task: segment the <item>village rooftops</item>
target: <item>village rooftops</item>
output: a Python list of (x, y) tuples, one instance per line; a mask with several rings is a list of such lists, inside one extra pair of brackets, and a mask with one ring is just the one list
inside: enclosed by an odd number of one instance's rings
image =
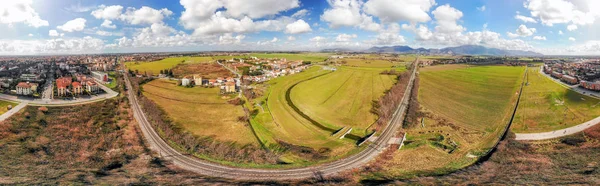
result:
[(17, 87), (26, 88), (31, 88), (31, 84), (27, 82), (19, 82), (17, 86)]

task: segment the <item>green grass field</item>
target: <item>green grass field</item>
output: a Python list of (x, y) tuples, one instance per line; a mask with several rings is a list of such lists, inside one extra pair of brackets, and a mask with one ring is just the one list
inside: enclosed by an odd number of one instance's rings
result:
[(139, 73), (145, 73), (143, 72), (151, 73), (155, 75), (159, 74), (161, 70), (170, 69), (180, 64), (187, 64), (202, 63), (209, 62), (213, 60), (211, 57), (174, 57), (170, 58), (166, 58), (162, 60), (158, 61), (150, 62), (126, 62), (125, 64), (128, 69), (133, 71), (138, 70)]
[[(269, 88), (262, 100), (266, 100), (265, 101), (258, 113), (251, 121), (252, 125), (262, 142), (268, 146), (277, 145), (277, 141), (281, 141), (292, 144), (311, 148), (316, 150), (323, 149), (327, 149), (331, 150), (328, 154), (330, 160), (353, 151), (357, 149), (354, 144), (356, 141), (348, 139), (340, 139), (331, 136), (331, 132), (323, 130), (315, 126), (296, 112), (293, 108), (289, 106), (286, 97), (286, 91), (295, 84), (301, 81), (317, 76), (328, 73), (331, 71), (322, 70), (321, 67), (312, 67), (304, 72), (274, 79), (268, 82)], [(292, 154), (289, 154), (283, 157), (294, 163), (309, 163), (303, 159)]]
[(9, 102), (5, 101), (0, 101), (0, 114), (3, 114), (7, 112), (8, 110), (8, 106), (11, 105), (12, 105), (13, 109), (17, 104), (18, 106), (18, 103)]
[[(371, 114), (372, 102), (378, 100), (396, 81), (395, 76), (391, 75), (381, 75), (380, 73), (386, 69), (369, 68), (339, 67), (337, 71), (315, 79), (301, 83), (297, 86), (293, 88), (291, 95), (293, 101), (305, 114), (318, 121), (327, 125), (338, 127), (353, 127), (353, 131), (362, 136), (366, 135), (366, 129), (374, 123), (379, 117), (372, 113)], [(397, 71), (405, 71), (403, 67)]]
[(420, 70), (419, 102), (425, 115), (424, 127), (419, 123), (415, 128), (405, 129), (408, 136), (403, 149), (394, 153), (392, 160), (386, 163), (383, 167), (390, 167), (385, 177), (405, 178), (421, 174), (446, 174), (452, 171), (474, 163), (478, 157), (484, 155), (487, 150), (494, 145), (509, 120), (517, 98), (525, 67), (489, 66), (444, 65), (424, 68)]
[(243, 122), (238, 121), (238, 117), (243, 116), (244, 112), (241, 106), (237, 106), (227, 103), (229, 98), (219, 96), (219, 88), (199, 88), (201, 87), (188, 88), (177, 86), (175, 81), (159, 80), (155, 80), (143, 85), (143, 94), (160, 106), (176, 124), (182, 127), (196, 135), (203, 136), (211, 136), (218, 140), (225, 141), (232, 141), (241, 144), (258, 144), (249, 127)]
[(110, 79), (111, 79), (110, 83), (106, 84), (106, 87), (111, 88), (109, 89), (114, 89), (117, 85), (116, 72), (109, 72), (108, 74)]
[(513, 131), (519, 133), (525, 133), (546, 132), (565, 128), (580, 124), (587, 121), (600, 116), (600, 100), (595, 98), (580, 94), (574, 91), (568, 89), (551, 80), (547, 77), (539, 72), (539, 67), (534, 67), (529, 69), (529, 85), (524, 87), (524, 90), (515, 120), (512, 127)]

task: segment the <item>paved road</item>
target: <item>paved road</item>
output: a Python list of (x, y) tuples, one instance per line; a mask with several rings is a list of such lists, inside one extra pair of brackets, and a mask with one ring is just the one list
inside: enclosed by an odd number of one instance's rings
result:
[[(564, 129), (557, 130), (548, 132), (536, 133), (516, 133), (516, 140), (544, 140), (562, 137), (574, 134), (580, 132), (584, 131), (584, 130), (593, 126), (600, 123), (600, 116), (591, 120), (575, 126)], [(549, 78), (555, 82), (565, 87), (582, 94), (589, 95), (594, 96), (592, 97), (600, 98), (600, 93), (584, 89), (580, 87), (568, 85), (546, 74), (540, 69), (540, 73)]]
[(128, 76), (124, 74), (126, 78), (126, 85), (130, 91), (128, 93), (130, 103), (134, 112), (134, 116), (138, 122), (143, 133), (151, 149), (158, 152), (164, 159), (172, 161), (176, 165), (184, 169), (208, 176), (242, 180), (282, 180), (311, 178), (317, 175), (330, 175), (355, 168), (361, 167), (373, 159), (388, 146), (388, 142), (396, 135), (397, 131), (401, 126), (405, 115), (410, 97), (417, 68), (418, 58), (415, 62), (415, 68), (412, 72), (410, 82), (401, 103), (395, 112), (391, 120), (375, 142), (370, 144), (366, 149), (358, 153), (337, 161), (317, 166), (302, 168), (272, 170), (274, 169), (255, 169), (230, 167), (183, 155), (168, 145), (156, 132), (148, 121), (145, 115), (142, 111), (135, 95), (132, 90), (131, 84)]
[(23, 102), (14, 107), (12, 109), (1, 115), (0, 116), (0, 122), (5, 120), (11, 116), (18, 112), (26, 106), (27, 106), (27, 103), (25, 102)]
[(0, 100), (5, 100), (15, 102), (24, 102), (34, 106), (63, 106), (78, 105), (91, 103), (108, 99), (115, 97), (119, 94), (118, 93), (107, 87), (99, 83), (98, 84), (106, 93), (94, 96), (78, 98), (74, 100), (70, 100), (54, 99), (51, 100), (47, 99), (34, 99), (30, 97), (26, 97), (4, 94), (0, 94)]

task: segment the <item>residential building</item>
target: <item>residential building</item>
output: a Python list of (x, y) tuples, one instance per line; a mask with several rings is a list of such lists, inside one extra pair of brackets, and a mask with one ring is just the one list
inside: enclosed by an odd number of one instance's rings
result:
[(32, 85), (28, 82), (19, 82), (16, 87), (16, 93), (19, 95), (32, 95), (33, 93), (31, 86)]
[(60, 77), (62, 78), (58, 78), (56, 81), (57, 92), (58, 96), (66, 96), (69, 91), (68, 90), (68, 86), (71, 85), (72, 81), (72, 78), (68, 77)]
[(201, 76), (199, 75), (195, 75), (193, 76), (194, 84), (197, 86), (202, 85), (202, 80), (203, 80)]
[(93, 78), (94, 78), (104, 83), (107, 83), (109, 80), (108, 75), (106, 73), (95, 71), (93, 71), (92, 74)]
[(72, 82), (72, 90), (73, 94), (82, 94), (83, 92), (83, 87), (80, 82)]
[(181, 86), (189, 86), (191, 82), (191, 80), (187, 77), (185, 77), (181, 79)]

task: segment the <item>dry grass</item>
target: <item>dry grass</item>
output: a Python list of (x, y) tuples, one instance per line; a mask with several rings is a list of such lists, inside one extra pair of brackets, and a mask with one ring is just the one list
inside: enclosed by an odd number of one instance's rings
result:
[[(183, 127), (194, 134), (200, 136), (211, 136), (218, 140), (225, 141), (234, 141), (243, 144), (256, 144), (256, 139), (245, 122), (238, 121), (239, 116), (244, 116), (244, 112), (241, 106), (235, 106), (226, 102), (233, 97), (224, 97), (219, 94), (219, 88), (202, 88), (200, 87), (188, 88), (177, 86), (175, 81), (159, 80), (155, 80), (143, 85), (144, 95), (153, 101), (161, 107), (173, 121), (174, 123)], [(222, 132), (227, 131), (227, 133)]]
[(173, 69), (173, 72), (175, 76), (180, 77), (191, 75), (196, 75), (196, 74), (200, 75), (205, 78), (213, 78), (215, 79), (219, 77), (225, 78), (228, 77), (232, 77), (235, 75), (220, 65), (216, 63), (196, 63), (198, 64), (180, 65), (179, 65)]

